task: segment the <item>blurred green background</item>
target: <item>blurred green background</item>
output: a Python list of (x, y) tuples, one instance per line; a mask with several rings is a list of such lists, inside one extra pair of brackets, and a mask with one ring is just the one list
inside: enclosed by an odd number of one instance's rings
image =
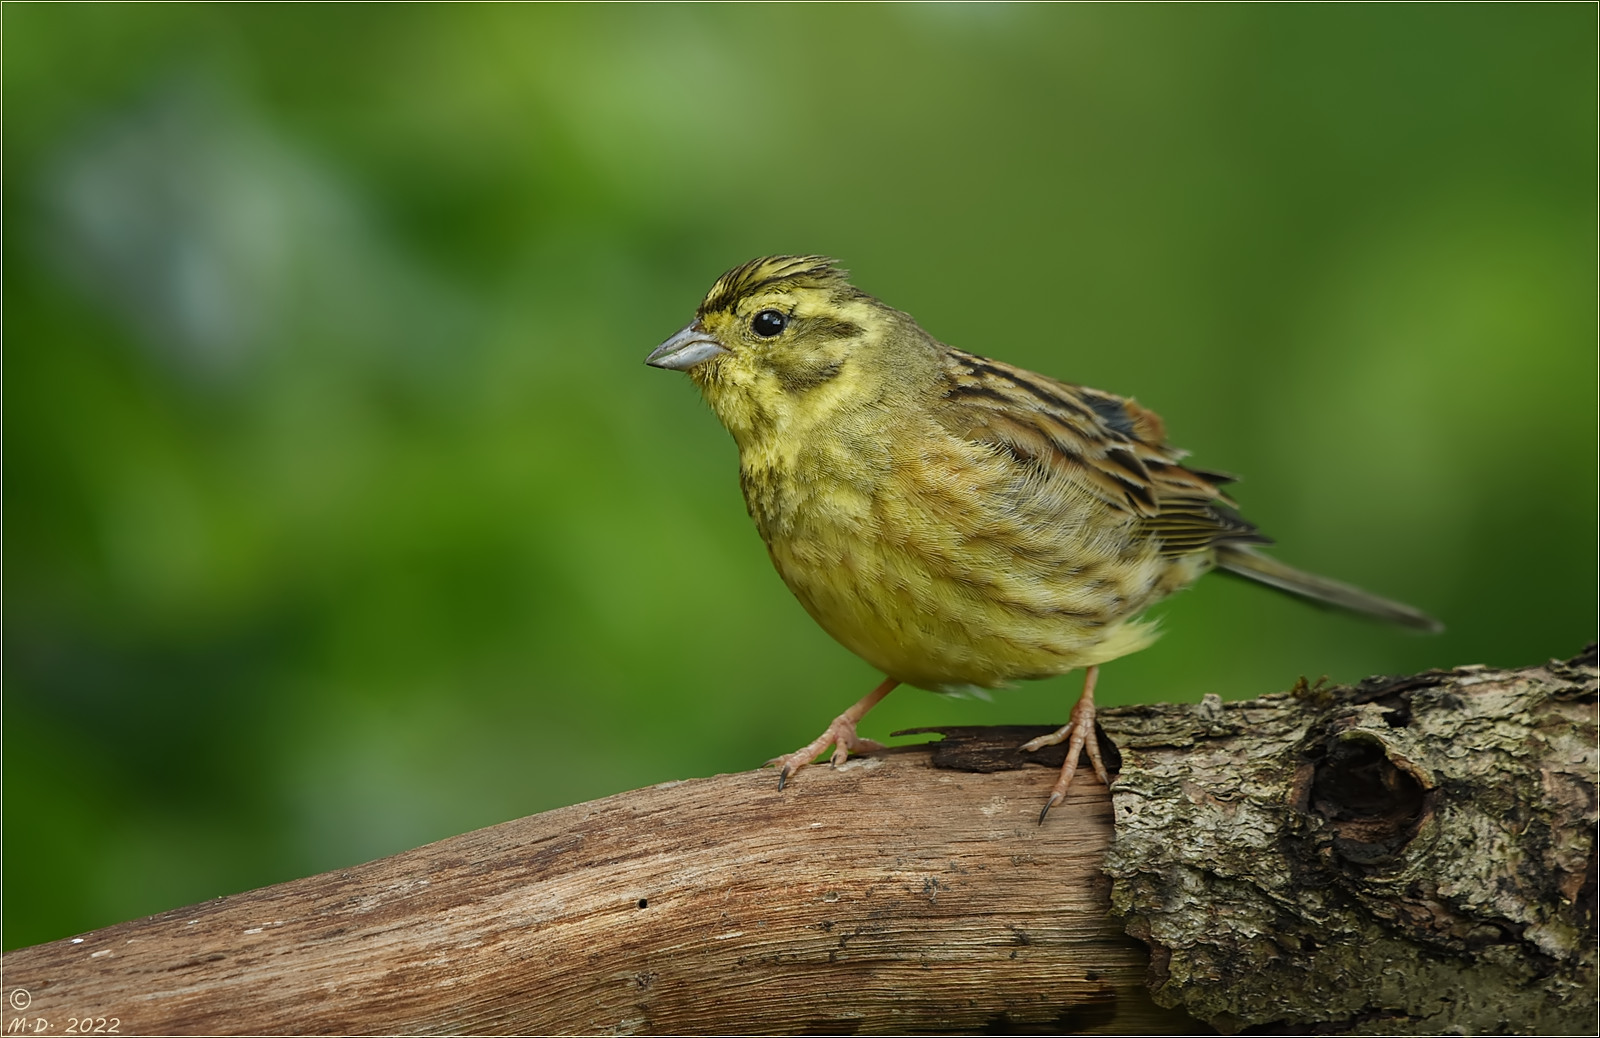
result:
[[(1596, 625), (1595, 9), (1591, 6), (1053, 6), (5, 6), (5, 432), (4, 945), (13, 947), (390, 853), (500, 820), (670, 779), (746, 769), (803, 743), (879, 678), (813, 626), (773, 572), (739, 497), (734, 447), (685, 378), (642, 365), (724, 269), (760, 253), (814, 251), (841, 257), (858, 282), (956, 346), (1140, 398), (1202, 465), (1243, 474), (1237, 497), (1290, 561), (1426, 607), (1451, 627), (1429, 639), (1317, 610), (1217, 577), (1163, 606), (1168, 636), (1103, 674), (1101, 703), (1247, 697), (1326, 673), (1339, 680), (1457, 663), (1523, 664), (1578, 651)], [(977, 702), (898, 692), (865, 722), (866, 734), (940, 723), (1061, 722), (1078, 688), (1070, 676)]]

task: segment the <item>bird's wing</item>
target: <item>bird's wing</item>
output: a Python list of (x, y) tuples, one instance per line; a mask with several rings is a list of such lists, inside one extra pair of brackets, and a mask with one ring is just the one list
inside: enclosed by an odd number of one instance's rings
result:
[(1159, 416), (1128, 398), (1061, 382), (1002, 363), (949, 348), (944, 364), (945, 388), (934, 415), (951, 434), (995, 447), (1050, 479), (1065, 479), (1087, 488), (1113, 509), (1127, 513), (1149, 536), (1160, 539), (1162, 554), (1177, 556), (1203, 550), (1222, 542), (1270, 543), (1236, 512), (1221, 489), (1232, 477), (1178, 464), (1185, 453), (1166, 444), (1164, 426)]

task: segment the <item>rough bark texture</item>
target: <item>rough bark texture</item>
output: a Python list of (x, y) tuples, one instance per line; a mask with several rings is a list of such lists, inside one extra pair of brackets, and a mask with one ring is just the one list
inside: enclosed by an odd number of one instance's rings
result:
[(1209, 696), (1198, 708), (1161, 706), (1118, 711), (1104, 726), (1123, 751), (1123, 769), (1113, 791), (1117, 839), (1107, 859), (1116, 910), (1153, 950), (1151, 986), (1161, 1004), (1181, 1007), (1222, 1029), (1345, 1030), (1364, 1033), (1595, 1033), (1596, 708), (1594, 646), (1575, 660), (1513, 672), (1470, 667), (1399, 678), (1371, 678), (1352, 688), (1299, 687), (1290, 693), (1230, 704)]
[(1061, 747), (1025, 756), (1016, 747), (1043, 728), (949, 729), (943, 742), (807, 771), (780, 794), (770, 771), (670, 783), (495, 826), (368, 864), (213, 901), (5, 955), (4, 1033), (163, 1033), (757, 1033), (945, 1032), (1202, 1033), (1206, 1028), (1333, 1033), (1595, 1033), (1595, 672), (1593, 648), (1576, 660), (1517, 671), (1464, 668), (1339, 688), (1306, 687), (1255, 701), (1105, 710), (1103, 752), (1118, 776), (1111, 799), (1089, 772), (1042, 827), (1036, 815)]

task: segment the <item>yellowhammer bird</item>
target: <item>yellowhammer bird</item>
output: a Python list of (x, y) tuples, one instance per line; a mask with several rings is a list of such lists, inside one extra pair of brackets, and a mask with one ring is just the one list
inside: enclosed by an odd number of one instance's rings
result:
[(836, 640), (887, 675), (884, 682), (834, 720), (814, 742), (767, 763), (780, 766), (779, 785), (831, 745), (833, 764), (881, 746), (856, 734), (859, 720), (900, 683), (940, 692), (989, 689), (1085, 667), (1084, 689), (1067, 725), (1024, 746), (1029, 751), (1068, 741), (1066, 760), (1040, 816), (1063, 799), (1085, 748), (1100, 779), (1110, 784), (1094, 734), (1094, 691), (1099, 665), (1148, 646), (1158, 633), (1140, 614), (1216, 566), (1299, 596), (1424, 630), (1440, 630), (1439, 622), (1412, 608), (1288, 566), (1256, 550), (1269, 540), (1236, 513), (1221, 488), (1230, 477), (1178, 464), (1184, 453), (1167, 445), (1161, 418), (1133, 400), (1059, 381), (946, 346), (903, 313), (854, 288), (834, 262), (816, 255), (753, 259), (718, 278), (690, 324), (648, 355), (650, 366), (686, 371), (738, 445), (743, 495), (779, 573), (810, 615)]

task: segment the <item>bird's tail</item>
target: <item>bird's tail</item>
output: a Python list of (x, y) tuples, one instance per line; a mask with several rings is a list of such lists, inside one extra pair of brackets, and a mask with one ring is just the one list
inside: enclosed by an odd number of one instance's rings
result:
[(1241, 544), (1225, 544), (1217, 546), (1217, 567), (1291, 594), (1415, 629), (1436, 633), (1445, 629), (1440, 621), (1410, 606), (1374, 595), (1355, 587), (1296, 569), (1272, 557)]

